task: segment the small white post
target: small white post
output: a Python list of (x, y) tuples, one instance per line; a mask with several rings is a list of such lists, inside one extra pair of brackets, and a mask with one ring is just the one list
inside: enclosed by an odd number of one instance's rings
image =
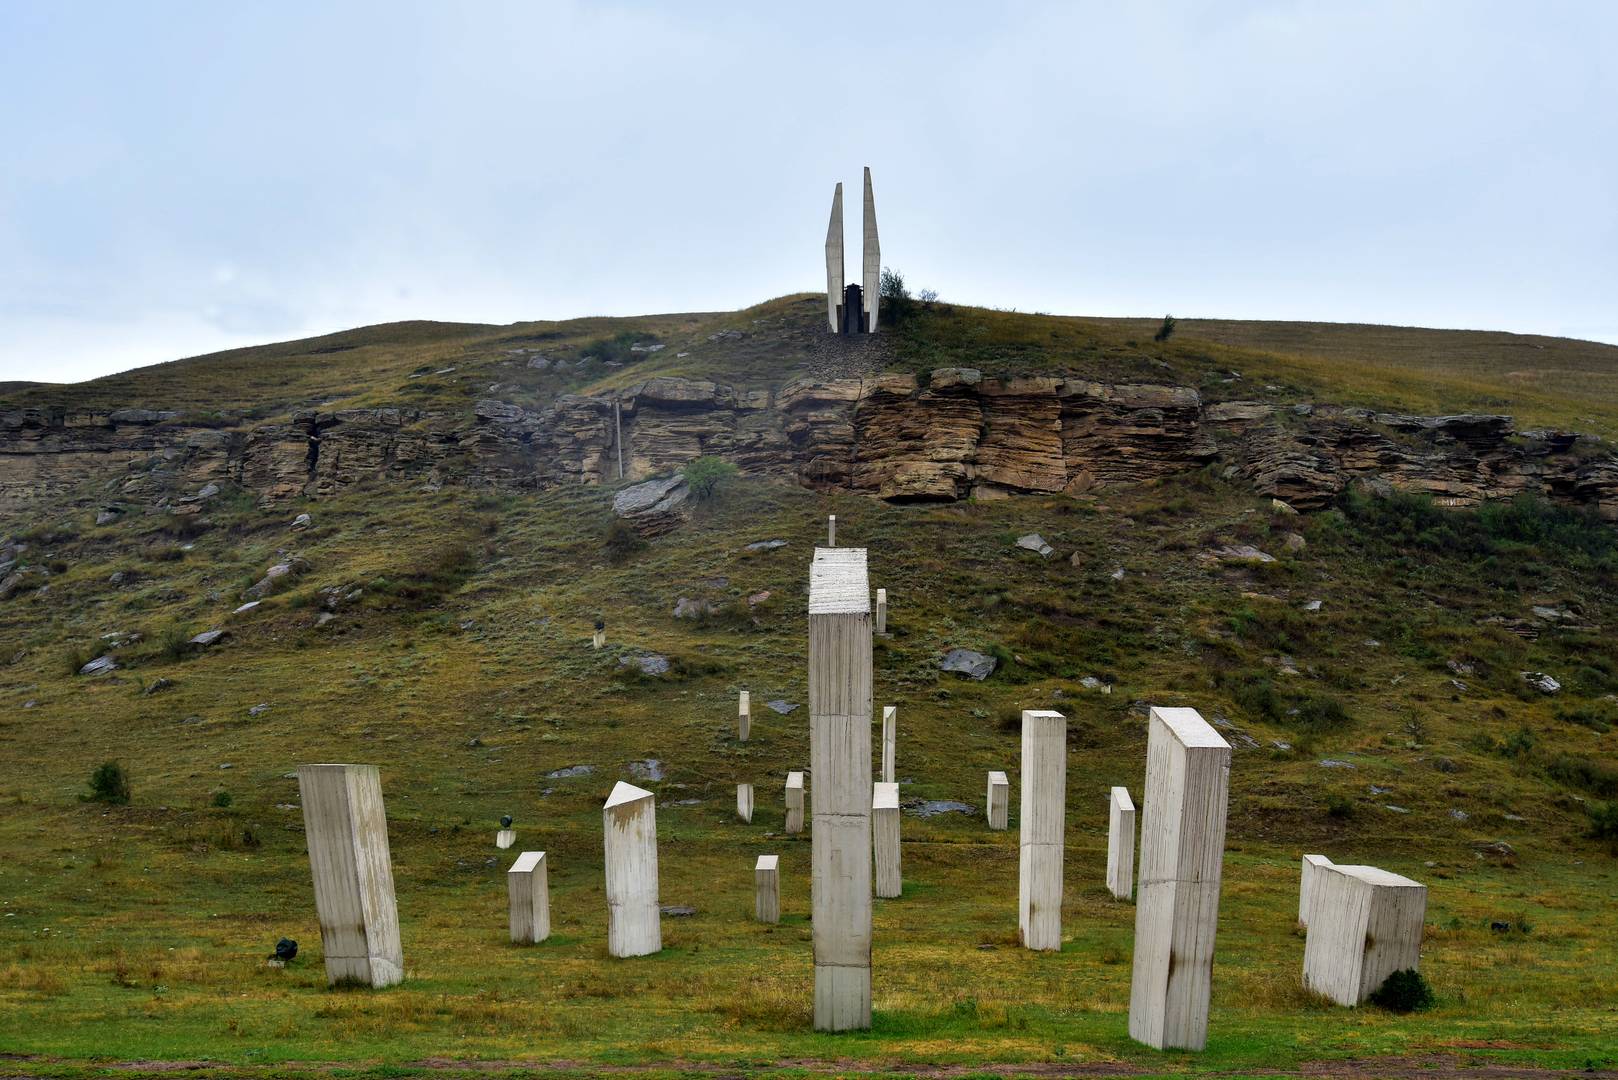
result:
[(742, 690), (739, 695), (738, 728), (738, 740), (742, 742), (748, 741), (750, 734), (750, 691)]
[(298, 767), (298, 781), (328, 984), (359, 983), (379, 989), (402, 981), (403, 965), (393, 879), (379, 771), (373, 765), (309, 764)]
[(900, 897), (902, 890), (902, 880), (900, 856), (900, 818), (898, 784), (891, 782), (877, 782), (874, 787), (871, 811), (875, 874), (875, 895), (882, 898)]
[(1132, 896), (1135, 837), (1135, 807), (1126, 787), (1111, 787), (1107, 876), (1107, 887), (1117, 899), (1128, 900)]
[(881, 779), (886, 783), (895, 783), (896, 751), (896, 706), (884, 706), (882, 720)]
[(598, 629), (593, 632), (592, 641), (592, 647), (598, 650), (604, 647), (606, 640), (605, 630)]
[(778, 855), (766, 854), (758, 857), (755, 867), (755, 917), (757, 921), (770, 924), (779, 924), (780, 912)]
[(752, 783), (738, 783), (736, 791), (736, 808), (738, 818), (745, 823), (750, 823), (752, 819), (754, 806), (754, 789)]
[(1009, 782), (1005, 771), (991, 771), (987, 773), (986, 816), (989, 829), (1001, 832), (1009, 827)]
[(790, 834), (802, 833), (804, 824), (804, 774), (800, 771), (788, 771), (785, 792), (785, 833)]
[(836, 548), (836, 515), (828, 515), (828, 519), (827, 548)]
[(886, 588), (878, 588), (876, 594), (875, 634), (885, 635), (887, 631), (888, 601)]
[(1019, 882), (1019, 937), (1025, 947), (1034, 950), (1059, 950), (1061, 945), (1061, 920), (1065, 827), (1066, 722), (1062, 713), (1042, 710), (1022, 711), (1021, 790)]
[(528, 851), (521, 853), (508, 872), (509, 921), (511, 940), (519, 944), (535, 944), (545, 940), (550, 934), (550, 922), (546, 852)]
[(514, 844), (516, 838), (514, 830), (509, 828), (503, 828), (497, 831), (496, 842), (497, 848), (503, 850), (511, 848)]
[(608, 950), (613, 957), (632, 957), (659, 952), (661, 946), (655, 806), (653, 793), (621, 781), (616, 784), (603, 808), (606, 890), (608, 906)]
[(1307, 929), (1310, 921), (1310, 911), (1314, 898), (1315, 885), (1317, 884), (1317, 872), (1320, 868), (1333, 866), (1330, 859), (1322, 855), (1314, 854), (1305, 854), (1302, 858), (1299, 897), (1298, 923)]

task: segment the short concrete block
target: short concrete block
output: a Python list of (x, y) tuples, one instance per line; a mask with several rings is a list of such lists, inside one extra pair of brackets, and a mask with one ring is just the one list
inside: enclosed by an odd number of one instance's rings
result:
[(780, 915), (779, 882), (779, 855), (767, 854), (758, 857), (755, 867), (755, 917), (757, 921), (772, 924), (779, 923)]
[(785, 833), (796, 834), (803, 832), (805, 818), (804, 775), (802, 771), (790, 771), (787, 775), (785, 790)]
[(991, 771), (987, 773), (986, 814), (989, 829), (996, 831), (1005, 831), (1009, 825), (1009, 781), (1005, 771)]
[(900, 846), (900, 816), (898, 784), (889, 782), (878, 782), (874, 786), (871, 810), (875, 873), (875, 895), (884, 898), (900, 897), (902, 890), (902, 880)]
[(534, 944), (545, 940), (550, 934), (550, 921), (546, 852), (528, 851), (520, 854), (508, 871), (509, 920), (511, 940), (519, 944)]
[(377, 988), (393, 985), (403, 980), (402, 954), (380, 776), (375, 765), (311, 764), (298, 767), (298, 780), (328, 984), (357, 983)]
[(1126, 787), (1114, 786), (1110, 794), (1109, 832), (1107, 886), (1115, 898), (1127, 900), (1132, 896), (1135, 847), (1135, 827), (1136, 809)]
[(632, 957), (659, 952), (661, 946), (657, 843), (654, 795), (650, 792), (622, 781), (617, 782), (603, 808), (606, 892), (608, 905), (608, 951), (613, 957)]
[(752, 783), (738, 783), (736, 791), (736, 810), (738, 819), (746, 823), (751, 823), (754, 807), (754, 791)]
[(497, 848), (503, 850), (511, 848), (515, 843), (516, 837), (514, 829), (502, 829), (497, 832), (496, 841)]
[(1327, 864), (1315, 867), (1303, 970), (1303, 985), (1344, 1006), (1360, 1004), (1395, 971), (1419, 968), (1427, 894), (1425, 886), (1408, 878), (1370, 866)]

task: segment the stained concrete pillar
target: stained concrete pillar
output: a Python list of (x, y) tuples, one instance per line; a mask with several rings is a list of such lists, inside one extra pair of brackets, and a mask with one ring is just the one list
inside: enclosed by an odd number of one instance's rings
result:
[(1061, 919), (1065, 834), (1066, 720), (1061, 713), (1042, 710), (1022, 711), (1021, 786), (1019, 868), (1019, 938), (1024, 947), (1035, 950), (1059, 950), (1061, 943)]
[(1151, 708), (1142, 814), (1136, 923), (1129, 1021), (1130, 1037), (1151, 1047), (1202, 1050), (1206, 1037), (1228, 797), (1230, 746), (1193, 708)]
[(759, 855), (755, 867), (755, 917), (757, 921), (772, 924), (779, 923), (780, 913), (778, 854)]
[(1133, 875), (1135, 851), (1135, 828), (1136, 810), (1127, 788), (1115, 785), (1111, 790), (1110, 799), (1107, 886), (1116, 899), (1130, 900), (1133, 890)]
[(1326, 864), (1315, 866), (1303, 969), (1303, 985), (1347, 1007), (1361, 1003), (1395, 971), (1419, 968), (1427, 894), (1425, 886), (1408, 878), (1370, 866)]
[(987, 773), (986, 816), (989, 829), (996, 831), (1007, 830), (1009, 823), (1009, 782), (1005, 771), (991, 771)]
[(748, 741), (750, 734), (750, 691), (744, 690), (740, 691), (738, 709), (738, 740), (742, 742)]
[(887, 632), (888, 601), (886, 588), (878, 588), (876, 594), (876, 604), (875, 633), (884, 636)]
[(606, 892), (608, 905), (608, 951), (613, 957), (630, 957), (657, 953), (661, 947), (657, 843), (654, 795), (650, 792), (622, 781), (617, 782), (603, 808)]
[(874, 785), (871, 812), (875, 873), (875, 896), (883, 898), (900, 897), (902, 890), (902, 878), (900, 850), (900, 815), (898, 785), (892, 782), (879, 782)]
[(516, 838), (514, 830), (509, 828), (503, 828), (497, 831), (496, 842), (497, 848), (503, 850), (511, 848), (515, 843)]
[(863, 300), (868, 322), (865, 328), (868, 333), (877, 333), (880, 295), (881, 258), (870, 167), (864, 167), (863, 229)]
[(1298, 923), (1307, 928), (1310, 920), (1310, 911), (1317, 882), (1316, 870), (1333, 865), (1330, 859), (1322, 855), (1314, 854), (1306, 854), (1302, 857), (1299, 894)]
[(841, 310), (844, 294), (844, 249), (842, 207), (842, 184), (838, 183), (835, 189), (825, 246), (827, 286), (828, 320), (830, 332), (837, 333), (841, 332)]
[(598, 629), (593, 632), (592, 641), (592, 647), (598, 650), (604, 647), (606, 643), (606, 635), (604, 629)]
[(402, 954), (384, 806), (378, 769), (372, 765), (306, 764), (298, 768), (298, 780), (328, 984), (356, 983), (378, 988), (396, 984), (403, 979)]
[(871, 818), (872, 649), (870, 599), (865, 549), (817, 549), (811, 566), (808, 617), (809, 696), (813, 821), (813, 930), (815, 970), (814, 1025), (817, 1030), (834, 1031), (870, 1028), (871, 1016), (872, 833)]
[(896, 753), (896, 706), (884, 706), (882, 717), (881, 772), (882, 782), (895, 783)]
[(509, 924), (512, 942), (520, 944), (535, 944), (546, 939), (550, 932), (550, 920), (546, 852), (527, 851), (520, 854), (508, 871)]
[(784, 831), (789, 835), (803, 832), (805, 818), (804, 795), (804, 774), (800, 771), (788, 771), (785, 789), (785, 820)]
[(827, 548), (836, 548), (836, 514), (828, 515), (827, 524)]
[(736, 810), (738, 818), (745, 823), (751, 823), (754, 807), (754, 789), (752, 783), (738, 783), (736, 790)]

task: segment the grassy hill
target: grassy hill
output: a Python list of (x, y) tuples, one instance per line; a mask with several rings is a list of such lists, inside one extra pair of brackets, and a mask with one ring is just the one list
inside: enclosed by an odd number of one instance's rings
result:
[[(564, 1061), (579, 1073), (621, 1064), (660, 1073), (912, 1069), (931, 1063), (1138, 1074), (1283, 1068), (1399, 1076), (1450, 1063), (1561, 1069), (1618, 1068), (1618, 821), (1617, 530), (1533, 502), (1446, 513), (1419, 499), (1351, 500), (1318, 515), (1290, 516), (1208, 472), (1094, 497), (900, 507), (758, 480), (734, 480), (682, 530), (616, 557), (606, 549), (611, 489), (584, 487), (523, 496), (369, 487), (267, 509), (229, 490), (194, 517), (138, 512), (101, 526), (83, 509), (46, 507), (11, 525), (52, 570), (48, 589), (0, 605), (0, 1076), (94, 1073), (108, 1057), (167, 1072), (206, 1060), (277, 1076), (320, 1062), (388, 1076), (413, 1063)], [(407, 324), (194, 359), (75, 387), (8, 390), (10, 399), (274, 413), (315, 403), (461, 402), (528, 375), (525, 348), (564, 356), (597, 346), (625, 359), (602, 382), (671, 372), (762, 385), (817, 368), (814, 298), (785, 298), (742, 313), (494, 327)], [(808, 764), (804, 638), (807, 565), (831, 512), (842, 543), (868, 547), (874, 585), (889, 589), (893, 636), (876, 644), (876, 701), (898, 706), (901, 798), (965, 802), (976, 812), (903, 817), (905, 895), (876, 903), (873, 1032), (835, 1038), (809, 1032), (809, 838), (781, 836), (783, 776)], [(1133, 910), (1103, 888), (1109, 786), (1142, 787), (1146, 704), (1196, 706), (1235, 746), (1209, 1049), (1202, 1055), (1150, 1052), (1126, 1038)], [(1132, 325), (953, 308), (925, 311), (875, 357), (886, 367), (927, 364), (1185, 378), (1213, 394), (1351, 392), (1384, 407), (1458, 411), (1515, 390), (1495, 361), (1421, 376), (1393, 360), (1369, 373), (1305, 349), (1317, 331), (1220, 341), (1191, 321), (1165, 346)], [(408, 977), (379, 993), (325, 990), (293, 768), (317, 760), (365, 761), (382, 767)], [(1434, 1010), (1406, 1016), (1325, 1006), (1299, 988), (1298, 859), (1306, 850), (1402, 872), (1430, 885), (1423, 969), (1439, 997)], [(1069, 718), (1067, 898), (1062, 951), (1035, 955), (1016, 947), (1016, 831), (988, 833), (981, 815), (986, 770), (1017, 770), (1019, 710), (1054, 707)], [(634, 764), (657, 779), (663, 902), (697, 909), (663, 921), (665, 950), (633, 961), (606, 956), (599, 804)], [(554, 937), (533, 949), (507, 944), (504, 873), (512, 855), (492, 846), (500, 814), (515, 815), (520, 847), (550, 851)], [(1618, 415), (1598, 392), (1571, 382), (1526, 403), (1549, 417), (1587, 413), (1604, 430)], [(753, 858), (782, 854), (782, 924), (750, 922)], [(130, 774), (129, 806), (80, 801), (94, 767), (115, 758)], [(957, 645), (996, 655), (1000, 667), (982, 684), (938, 672), (938, 656)], [(273, 562), (304, 560), (256, 609), (232, 615)], [(1564, 342), (1544, 349), (1546, 373), (1600, 360), (1602, 348)], [(755, 782), (760, 807), (751, 826), (734, 820), (735, 783)], [(1277, 557), (1265, 564), (1207, 558), (1225, 544), (1252, 544)], [(303, 945), (291, 968), (270, 970), (263, 960), (282, 934)], [(734, 740), (736, 692), (754, 700), (753, 739)], [(1048, 561), (1014, 546), (1030, 530), (1056, 547)], [(675, 619), (680, 597), (711, 601), (712, 616)], [(671, 660), (668, 675), (643, 676), (635, 659), (651, 652)], [(99, 678), (74, 672), (103, 652), (120, 668)], [(1555, 675), (1560, 693), (1533, 690), (1522, 672)], [(607, 620), (609, 648), (588, 647), (595, 618)], [(184, 644), (214, 627), (229, 633), (209, 649)], [(652, 334), (665, 350), (629, 353)]]

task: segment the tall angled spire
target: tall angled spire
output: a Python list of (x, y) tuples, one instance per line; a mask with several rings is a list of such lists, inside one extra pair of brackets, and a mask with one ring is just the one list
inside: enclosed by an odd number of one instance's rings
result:
[(825, 248), (827, 280), (828, 320), (830, 332), (837, 333), (841, 328), (840, 311), (844, 297), (844, 250), (842, 208), (842, 185), (839, 181), (835, 190)]
[(864, 328), (867, 333), (877, 332), (880, 286), (881, 258), (870, 167), (864, 167), (863, 224), (863, 302), (868, 322)]

